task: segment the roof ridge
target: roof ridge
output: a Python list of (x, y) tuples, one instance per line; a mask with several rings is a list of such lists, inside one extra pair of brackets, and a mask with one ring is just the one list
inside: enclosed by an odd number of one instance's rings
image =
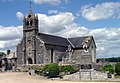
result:
[(72, 43), (68, 38), (66, 38), (68, 42), (72, 45), (73, 48), (75, 48), (75, 47)]
[(56, 36), (51, 34), (41, 33), (37, 33), (39, 34), (48, 35), (49, 36), (61, 38), (66, 39), (66, 38), (60, 36)]
[(79, 37), (75, 37), (69, 38), (67, 39), (79, 38), (90, 37), (94, 37), (92, 36), (83, 36)]

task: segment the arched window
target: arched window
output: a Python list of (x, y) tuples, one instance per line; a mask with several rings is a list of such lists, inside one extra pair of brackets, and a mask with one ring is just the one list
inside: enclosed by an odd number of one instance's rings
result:
[(31, 16), (32, 15), (27, 16), (30, 18)]
[(31, 27), (33, 23), (33, 22), (31, 19), (30, 24)]
[(29, 21), (27, 21), (26, 25), (29, 26)]

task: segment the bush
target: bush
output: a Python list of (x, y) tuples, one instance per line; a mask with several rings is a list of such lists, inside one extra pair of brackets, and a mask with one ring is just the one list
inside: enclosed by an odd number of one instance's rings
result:
[(43, 71), (44, 69), (40, 67), (36, 68), (33, 69), (40, 71), (39, 70)]
[(48, 76), (51, 77), (55, 77), (59, 75), (59, 68), (58, 64), (47, 64), (49, 65), (45, 65), (44, 70), (46, 72), (48, 72)]
[(109, 73), (114, 73), (114, 69), (112, 65), (111, 64), (107, 64), (102, 67), (102, 71), (109, 71)]
[(70, 65), (65, 66), (63, 68), (63, 72), (69, 73), (67, 72), (71, 73), (75, 72), (74, 67)]
[(120, 62), (119, 62), (115, 64), (115, 71), (117, 75), (120, 75)]

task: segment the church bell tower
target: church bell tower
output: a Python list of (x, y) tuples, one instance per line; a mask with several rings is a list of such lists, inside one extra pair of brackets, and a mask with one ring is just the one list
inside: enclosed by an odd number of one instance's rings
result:
[(23, 49), (24, 55), (24, 64), (35, 64), (36, 62), (36, 37), (38, 34), (38, 16), (34, 14), (33, 13), (31, 7), (31, 1), (30, 4), (30, 9), (28, 15), (24, 17), (23, 22), (23, 41), (24, 51)]

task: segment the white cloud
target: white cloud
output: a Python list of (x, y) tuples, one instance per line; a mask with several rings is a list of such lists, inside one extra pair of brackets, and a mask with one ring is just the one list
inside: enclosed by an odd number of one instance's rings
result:
[(58, 12), (58, 10), (50, 10), (49, 9), (48, 14), (57, 14)]
[(120, 48), (119, 44), (120, 40), (119, 38), (120, 34), (119, 31), (120, 33), (120, 28), (100, 28), (98, 29), (94, 29), (89, 32), (89, 34), (93, 35), (95, 39), (97, 46), (97, 55), (100, 57), (109, 57), (115, 55), (115, 56), (119, 56), (120, 54), (119, 52)]
[[(120, 2), (106, 2), (104, 3), (98, 4), (97, 3), (95, 7), (93, 7), (90, 5), (83, 6), (81, 9), (82, 16), (87, 19), (91, 21), (102, 19), (115, 18), (120, 18)], [(79, 17), (80, 12), (76, 14), (78, 15)]]
[[(73, 24), (66, 25), (64, 29), (56, 33), (55, 34), (60, 36), (68, 38), (73, 37), (79, 37), (87, 35), (87, 34), (89, 31), (86, 27), (80, 26), (75, 23), (71, 23)], [(61, 34), (62, 34), (62, 35), (61, 36)]]
[(16, 16), (19, 20), (22, 20), (24, 16), (22, 12), (18, 12), (17, 11)]
[(4, 41), (0, 41), (0, 52), (1, 50), (14, 49), (14, 51), (17, 44), (20, 40), (21, 39), (13, 39), (15, 40)]
[(62, 1), (67, 2), (69, 1), (67, 0), (32, 0), (35, 2), (33, 3), (40, 4), (45, 4), (46, 3), (52, 5), (57, 5), (61, 3)]
[(16, 26), (18, 27), (13, 26), (7, 27), (0, 26), (0, 51), (6, 51), (8, 49), (14, 49), (14, 51), (17, 44), (20, 40), (22, 37), (22, 26)]
[(93, 34), (97, 36), (97, 38), (101, 38), (110, 39), (115, 37), (119, 34), (114, 31), (111, 30), (113, 29), (101, 28), (99, 29), (97, 29), (90, 31), (90, 34)]
[(21, 38), (22, 34), (21, 35), (22, 30), (22, 26), (20, 26), (14, 27), (16, 26), (5, 27), (1, 26), (0, 29), (0, 40), (5, 41), (9, 40), (13, 40), (17, 38)]
[(75, 19), (72, 13), (68, 12), (63, 12), (65, 13), (60, 13), (56, 15), (48, 16), (44, 14), (38, 14), (40, 29), (41, 32), (51, 33), (58, 32), (65, 28), (65, 26), (70, 24), (73, 23), (74, 19)]

